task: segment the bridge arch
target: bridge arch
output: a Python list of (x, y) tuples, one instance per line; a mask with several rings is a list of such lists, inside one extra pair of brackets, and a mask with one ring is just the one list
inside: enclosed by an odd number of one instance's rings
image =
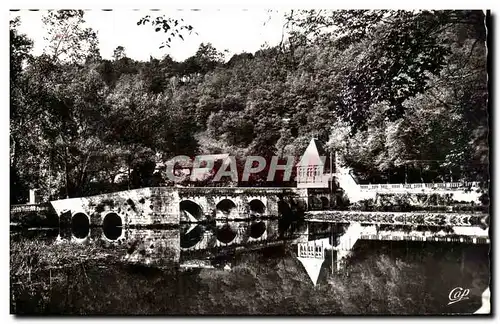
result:
[(202, 226), (194, 224), (184, 224), (181, 228), (180, 244), (181, 248), (187, 249), (193, 247), (201, 241), (202, 241), (204, 233), (204, 230)]
[(86, 213), (82, 212), (77, 212), (72, 215), (71, 220), (71, 230), (74, 237), (78, 239), (83, 239), (87, 237), (89, 235), (90, 231), (90, 218)]
[(317, 210), (322, 209), (323, 205), (323, 203), (321, 199), (319, 197), (315, 196), (310, 196), (308, 200), (310, 201), (308, 203), (310, 211), (311, 210)]
[(258, 199), (254, 199), (250, 201), (248, 205), (250, 210), (250, 214), (253, 215), (264, 215), (266, 211), (266, 207), (262, 201)]
[(298, 198), (297, 200), (296, 198), (297, 208), (298, 210), (302, 212), (303, 212), (307, 211), (308, 205), (308, 203), (306, 199), (302, 198)]
[(201, 206), (195, 202), (191, 200), (184, 200), (179, 203), (179, 204), (181, 215), (181, 221), (189, 222), (193, 222), (200, 221), (203, 219), (203, 210)]
[(104, 216), (102, 224), (103, 232), (106, 239), (113, 241), (118, 240), (122, 236), (123, 230), (122, 225), (123, 227), (123, 221), (121, 216), (114, 212), (109, 212)]
[(291, 207), (289, 203), (283, 200), (279, 200), (277, 204), (278, 204), (278, 214), (282, 217), (288, 217), (292, 216), (292, 211)]
[(324, 196), (320, 197), (320, 198), (322, 205), (322, 209), (325, 210), (330, 208), (330, 202), (328, 198)]
[(225, 198), (218, 202), (215, 209), (216, 218), (236, 218), (237, 210), (237, 205), (231, 199)]
[(264, 221), (259, 221), (257, 222), (252, 222), (249, 227), (249, 234), (251, 238), (255, 239), (259, 238), (263, 235), (266, 230), (266, 225)]
[(237, 232), (228, 224), (224, 224), (223, 226), (216, 228), (216, 239), (225, 244), (232, 242), (235, 238), (237, 234)]

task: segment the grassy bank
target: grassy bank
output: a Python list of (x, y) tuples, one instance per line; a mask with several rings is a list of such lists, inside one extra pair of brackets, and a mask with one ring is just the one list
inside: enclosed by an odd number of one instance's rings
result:
[(106, 245), (100, 244), (83, 244), (64, 241), (59, 243), (49, 240), (38, 240), (22, 239), (17, 241), (11, 241), (10, 250), (10, 272), (11, 278), (14, 278), (46, 270), (68, 267), (92, 260), (109, 261), (117, 261), (120, 248), (126, 254), (125, 247), (114, 247), (112, 251)]

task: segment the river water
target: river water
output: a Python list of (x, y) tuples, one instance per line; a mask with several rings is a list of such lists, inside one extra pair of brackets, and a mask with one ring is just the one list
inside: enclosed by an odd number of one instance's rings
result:
[[(173, 228), (109, 228), (33, 230), (11, 232), (11, 314), (92, 314), (111, 315), (134, 314), (191, 315), (240, 314), (259, 315), (426, 314), (471, 314), (481, 306), (481, 295), (490, 283), (489, 246), (452, 243), (369, 241), (358, 241), (345, 267), (340, 271), (331, 271), (335, 253), (327, 250), (316, 286), (297, 257), (297, 242), (304, 239), (303, 223), (291, 228), (285, 228), (276, 220), (256, 220), (244, 222), (222, 222), (215, 224), (188, 224)], [(451, 291), (458, 287), (468, 291), (467, 298), (449, 305)]]

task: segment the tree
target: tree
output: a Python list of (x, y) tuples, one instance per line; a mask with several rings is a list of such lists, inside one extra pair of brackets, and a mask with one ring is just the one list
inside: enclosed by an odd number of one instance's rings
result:
[[(293, 16), (289, 23), (295, 27), (292, 36), (280, 46), (263, 48), (255, 53), (235, 55), (228, 63), (224, 63), (224, 54), (209, 44), (202, 44), (194, 55), (183, 62), (175, 62), (170, 56), (141, 62), (126, 57), (124, 48), (117, 47), (114, 60), (103, 60), (96, 54), (97, 44), (92, 33), (84, 33), (83, 14), (79, 11), (52, 11), (46, 19), (51, 36), (61, 29), (65, 36), (53, 39), (43, 56), (30, 56), (31, 42), (11, 26), (11, 170), (17, 174), (12, 181), (25, 187), (38, 187), (52, 196), (72, 196), (159, 184), (155, 163), (163, 162), (177, 155), (228, 153), (238, 156), (301, 155), (313, 136), (325, 142), (330, 135), (330, 144), (360, 176), (363, 181), (372, 182), (435, 181), (439, 179), (487, 179), (488, 147), (486, 52), (482, 42), (484, 29), (478, 25), (482, 13), (464, 11), (456, 12), (426, 11), (350, 11), (346, 12), (308, 11)], [(264, 171), (250, 180), (252, 184), (266, 184)], [(143, 23), (163, 30), (164, 20), (149, 20)], [(176, 33), (174, 21), (166, 20), (169, 32)], [(92, 46), (75, 46), (77, 39)]]
[(90, 158), (88, 150), (92, 151), (99, 141), (93, 128), (100, 121), (98, 108), (103, 94), (102, 90), (104, 85), (97, 77), (98, 73), (94, 70), (93, 65), (98, 58), (96, 34), (89, 28), (83, 28), (83, 11), (61, 10), (56, 12), (52, 11), (42, 20), (48, 26), (50, 42), (43, 55), (33, 60), (26, 70), (28, 85), (31, 90), (23, 107), (37, 113), (36, 132), (32, 131), (34, 138), (29, 139), (32, 144), (37, 143), (36, 150), (40, 153), (35, 155), (39, 160), (40, 172), (46, 180), (38, 183), (38, 187), (43, 189), (49, 196), (54, 194), (54, 188), (63, 187), (65, 196), (77, 195), (86, 181), (86, 172)]
[(30, 130), (31, 122), (36, 116), (24, 107), (24, 102), (27, 89), (26, 84), (26, 80), (22, 73), (23, 67), (31, 57), (30, 52), (34, 43), (24, 35), (18, 33), (17, 28), (20, 22), (19, 16), (10, 21), (10, 178), (11, 194), (10, 199), (11, 203), (15, 203), (20, 202), (23, 198), (24, 184), (19, 171), (19, 160), (25, 149), (23, 140)]
[(10, 80), (11, 84), (15, 84), (22, 71), (24, 62), (30, 58), (31, 58), (30, 52), (33, 46), (33, 42), (24, 34), (19, 34), (16, 28), (20, 25), (20, 19), (21, 18), (17, 17), (10, 21)]
[(427, 90), (430, 76), (439, 74), (447, 63), (447, 58), (450, 53), (450, 42), (445, 33), (458, 27), (467, 31), (468, 35), (478, 41), (485, 41), (486, 37), (484, 22), (485, 17), (483, 11), (421, 11), (352, 10), (326, 11), (307, 10), (298, 14), (291, 12), (288, 16), (289, 25), (298, 28), (291, 32), (291, 40), (304, 46), (312, 42), (328, 41), (333, 46), (346, 52), (351, 57), (347, 72), (343, 77), (341, 95), (337, 102), (339, 113), (354, 126), (353, 131), (364, 127), (371, 104), (387, 101), (391, 107), (385, 113), (393, 121), (402, 117), (405, 110), (403, 103), (406, 99)]
[(190, 35), (193, 31), (193, 26), (184, 23), (184, 19), (176, 19), (168, 17), (164, 15), (158, 16), (153, 18), (149, 14), (140, 19), (137, 23), (138, 26), (145, 25), (151, 25), (155, 30), (155, 32), (163, 31), (167, 35), (165, 40), (161, 44), (158, 48), (170, 47), (170, 45), (176, 36), (183, 40), (186, 32)]
[(83, 10), (49, 10), (48, 14), (42, 18), (47, 30), (48, 35), (45, 39), (50, 43), (45, 50), (45, 53), (55, 62), (65, 61), (73, 63), (83, 63), (89, 55), (98, 55), (98, 41), (96, 32), (89, 28), (83, 26), (85, 22)]
[(113, 52), (113, 58), (116, 62), (117, 61), (121, 59), (126, 57), (125, 50), (126, 49), (122, 46), (117, 46), (115, 50)]
[(51, 129), (47, 134), (47, 138), (50, 143), (50, 163), (55, 171), (64, 172), (64, 196), (69, 197), (81, 194), (87, 180), (87, 171), (92, 155), (101, 144), (99, 138), (94, 135), (95, 128), (100, 121), (98, 108), (102, 99), (104, 85), (97, 73), (91, 66), (81, 67), (59, 64), (64, 61), (73, 64), (83, 64), (83, 59), (95, 56), (95, 51), (97, 47), (97, 36), (90, 28), (83, 28), (83, 11), (58, 11), (56, 15), (51, 11), (44, 21), (47, 25), (51, 26), (48, 34), (53, 36), (48, 48), (53, 53), (50, 57), (53, 65), (49, 73), (50, 82), (46, 85), (46, 91), (54, 100), (49, 108)]
[(210, 43), (204, 44), (206, 43), (201, 43), (195, 55), (196, 62), (200, 67), (201, 73), (205, 73), (209, 71), (214, 69), (218, 65), (224, 62), (224, 53), (220, 52)]
[(201, 43), (195, 55), (188, 58), (180, 65), (179, 70), (183, 77), (191, 78), (195, 76), (204, 75), (213, 70), (218, 66), (222, 65), (224, 61), (224, 54), (218, 51), (213, 47), (211, 43), (206, 43), (208, 44)]

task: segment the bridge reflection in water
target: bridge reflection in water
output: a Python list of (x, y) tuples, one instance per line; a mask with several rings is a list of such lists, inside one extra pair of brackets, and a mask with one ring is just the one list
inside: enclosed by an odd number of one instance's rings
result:
[[(302, 264), (313, 284), (317, 284), (320, 271), (326, 267), (333, 273), (342, 271), (355, 246), (358, 241), (402, 241), (452, 242), (470, 244), (489, 244), (488, 228), (483, 221), (484, 215), (451, 214), (444, 219), (449, 221), (442, 223), (443, 217), (437, 214), (422, 221), (413, 213), (395, 213), (399, 216), (386, 213), (366, 217), (365, 213), (333, 212), (308, 212), (305, 220), (284, 223), (282, 219), (253, 217), (237, 221), (214, 220), (210, 222), (184, 222), (175, 227), (165, 228), (140, 228), (132, 226), (123, 226), (121, 218), (108, 212), (100, 227), (90, 227), (84, 218), (74, 218), (75, 226), (60, 229), (56, 242), (69, 241), (78, 243), (108, 245), (110, 253), (122, 253), (118, 257), (127, 263), (156, 266), (174, 266), (182, 269), (195, 268), (220, 268), (229, 269), (234, 265), (235, 255), (275, 246), (291, 246), (297, 258)], [(343, 219), (339, 216), (350, 216)]]
[[(302, 302), (307, 301), (314, 294), (323, 294), (329, 298), (336, 295), (343, 299), (361, 298), (349, 290), (363, 292), (363, 285), (372, 282), (372, 275), (381, 276), (380, 282), (387, 280), (404, 290), (411, 286), (397, 280), (391, 271), (380, 274), (380, 269), (397, 270), (398, 278), (410, 278), (406, 275), (419, 274), (423, 276), (427, 293), (436, 300), (447, 299), (448, 285), (458, 284), (471, 289), (470, 304), (458, 304), (460, 312), (473, 312), (481, 306), (477, 303), (488, 282), (488, 272), (476, 272), (486, 266), (485, 255), (486, 246), (472, 246), (467, 243), (415, 242), (378, 242), (359, 239), (347, 269), (342, 275), (330, 275), (330, 270), (335, 271), (337, 258), (352, 241), (342, 238), (348, 233), (355, 233), (362, 225), (336, 225), (320, 223), (297, 224), (293, 233), (292, 226), (282, 233), (277, 219), (260, 220), (256, 219), (243, 222), (221, 222), (193, 224), (186, 224), (173, 228), (144, 228), (122, 227), (118, 238), (114, 239), (108, 236), (118, 233), (102, 227), (90, 227), (88, 236), (83, 239), (77, 238), (70, 227), (60, 229), (53, 234), (52, 243), (64, 245), (55, 251), (73, 251), (71, 244), (105, 247), (96, 249), (81, 249), (91, 258), (95, 252), (114, 255), (124, 262), (101, 258), (96, 254), (96, 260), (74, 268), (82, 271), (52, 270), (52, 278), (47, 273), (47, 281), (58, 278), (65, 272), (68, 278), (79, 276), (86, 282), (87, 271), (96, 286), (121, 287), (122, 283), (132, 287), (144, 286), (146, 291), (153, 291), (158, 296), (169, 293), (189, 307), (201, 307), (207, 304), (203, 296), (221, 294), (216, 303), (222, 303), (237, 290), (242, 292), (245, 297), (255, 293), (256, 288), (267, 296), (278, 296), (277, 309), (279, 313), (283, 306), (282, 298), (293, 296)], [(394, 294), (394, 298), (406, 298), (410, 295), (420, 304), (420, 287), (408, 293)], [(122, 291), (105, 289), (106, 300), (98, 297), (96, 303), (105, 303), (114, 295), (120, 295)], [(426, 311), (433, 314), (448, 310), (447, 306), (427, 301), (428, 305), (434, 305), (435, 309)], [(280, 287), (285, 281), (296, 284), (292, 289), (286, 287), (286, 293), (281, 292)], [(120, 303), (132, 305), (125, 295), (115, 299)], [(153, 267), (146, 269), (134, 266), (123, 266), (123, 262)], [(272, 304), (275, 297), (269, 299), (258, 303), (263, 305)], [(129, 299), (141, 298), (142, 290), (135, 293)], [(410, 244), (409, 253), (404, 258), (405, 243)], [(290, 247), (264, 250), (272, 245)], [(215, 303), (207, 305), (207, 312), (213, 311)], [(394, 267), (402, 261), (408, 265), (402, 268)], [(208, 280), (213, 290), (204, 290)], [(378, 268), (378, 262), (385, 260), (390, 263), (382, 263)], [(328, 307), (332, 307), (332, 300), (328, 299)], [(369, 281), (361, 281), (365, 274)], [(165, 277), (166, 281), (158, 281), (159, 277)], [(222, 242), (234, 236), (229, 243)], [(350, 285), (359, 281), (359, 287)], [(370, 255), (369, 263), (363, 259)], [(248, 285), (241, 278), (248, 278)], [(378, 256), (390, 256), (389, 260)]]
[[(278, 219), (262, 219), (256, 218), (237, 221), (221, 221), (193, 223), (182, 223), (178, 226), (167, 228), (143, 228), (122, 226), (118, 218), (103, 221), (103, 226), (95, 227), (88, 226), (60, 228), (55, 241), (60, 243), (69, 242), (84, 244), (108, 245), (110, 253), (123, 253), (119, 257), (124, 261), (136, 264), (160, 266), (177, 266), (181, 268), (191, 268), (195, 267), (204, 268), (223, 267), (231, 263), (230, 257), (236, 253), (243, 253), (274, 246), (295, 244), (307, 241), (307, 226), (306, 222), (291, 224), (284, 224)], [(227, 259), (226, 264), (221, 264), (220, 259)], [(83, 231), (86, 235), (82, 236)]]

